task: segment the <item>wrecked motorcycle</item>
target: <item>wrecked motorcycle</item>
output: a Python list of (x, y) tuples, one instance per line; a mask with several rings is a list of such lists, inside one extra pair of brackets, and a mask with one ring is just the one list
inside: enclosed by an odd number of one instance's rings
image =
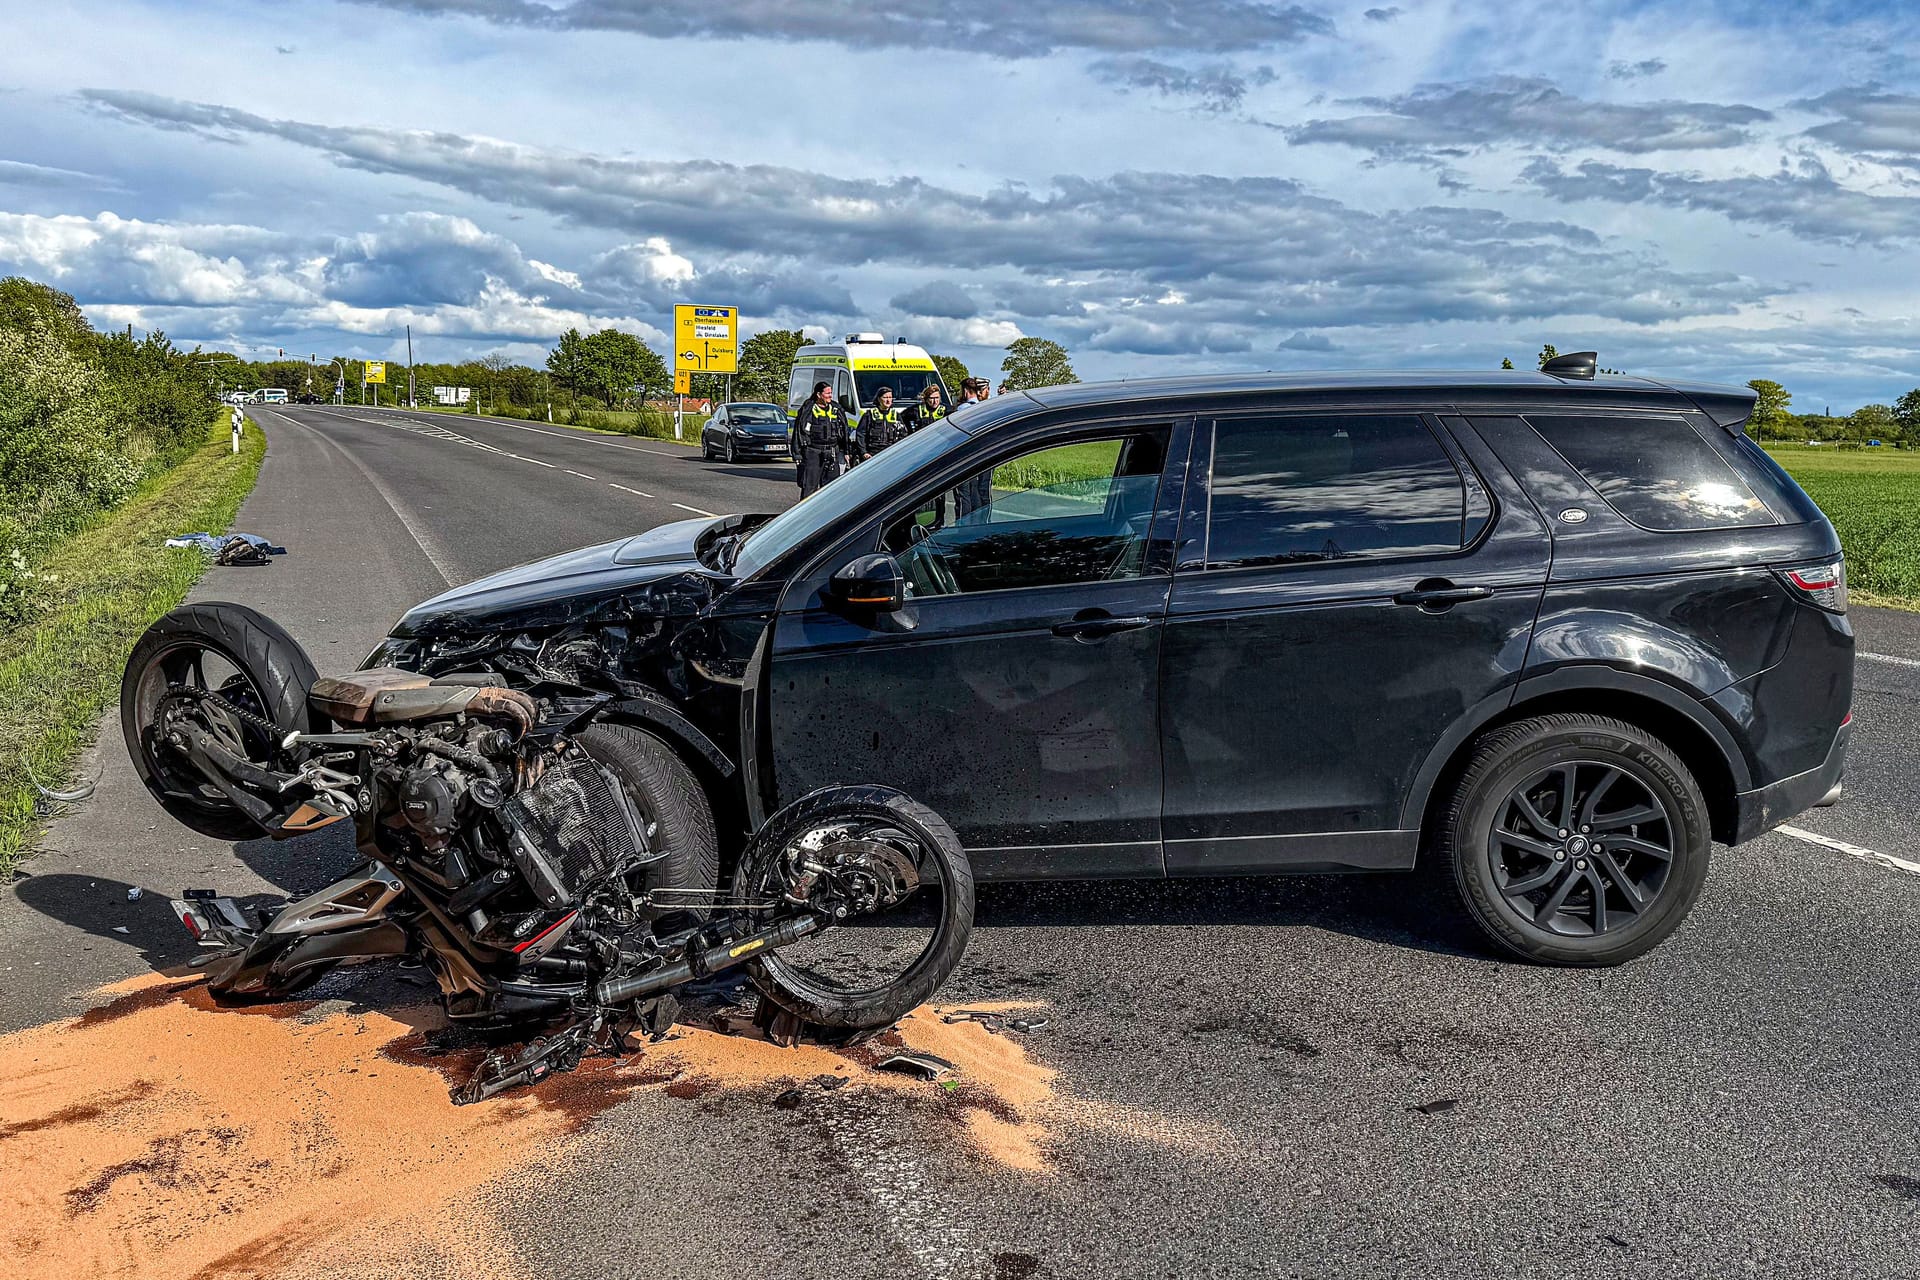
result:
[[(675, 1014), (676, 987), (742, 965), (761, 992), (762, 1025), (778, 1018), (788, 1038), (809, 1027), (846, 1038), (888, 1026), (931, 996), (959, 962), (971, 930), (974, 880), (953, 831), (933, 812), (891, 788), (871, 785), (824, 787), (777, 811), (744, 844), (723, 892), (712, 818), (696, 777), (668, 745), (618, 714), (618, 698), (557, 681), (514, 688), (492, 672), (432, 676), (386, 667), (321, 679), (303, 649), (269, 619), (241, 605), (184, 605), (153, 625), (133, 650), (122, 685), (122, 728), (138, 774), (170, 814), (197, 831), (223, 839), (296, 836), (351, 821), (363, 866), (267, 917), (210, 890), (186, 891), (174, 912), (211, 954), (201, 961), (212, 993), (224, 999), (272, 999), (304, 988), (337, 964), (387, 957), (418, 960), (435, 976), (450, 1019), (496, 1029), (545, 1022), (551, 1029), (520, 1049), (492, 1054), (458, 1097), (468, 1102), (576, 1065), (587, 1052), (620, 1050), (632, 1032), (662, 1033)], [(857, 923), (828, 948), (814, 941), (823, 931)]]

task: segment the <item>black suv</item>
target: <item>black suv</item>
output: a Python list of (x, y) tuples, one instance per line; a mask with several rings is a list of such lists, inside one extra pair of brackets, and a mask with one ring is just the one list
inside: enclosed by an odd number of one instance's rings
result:
[(1849, 731), (1853, 652), (1838, 539), (1819, 509), (1742, 431), (1753, 394), (1718, 386), (1507, 373), (1218, 377), (1048, 388), (968, 407), (904, 440), (781, 515), (681, 522), (471, 583), (409, 612), (372, 660), (441, 671), (488, 666), (519, 680), (563, 678), (615, 688), (707, 779), (728, 826), (744, 832), (775, 807), (824, 783), (876, 780), (901, 787), (952, 821), (985, 879), (1169, 876), (1430, 868), (1498, 945), (1533, 960), (1598, 966), (1638, 955), (1673, 931), (1701, 890), (1711, 842), (1740, 843), (1837, 793)]

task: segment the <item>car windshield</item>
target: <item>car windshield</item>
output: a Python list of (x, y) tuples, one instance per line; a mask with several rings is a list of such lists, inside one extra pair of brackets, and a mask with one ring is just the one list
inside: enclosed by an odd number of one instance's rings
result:
[(916, 432), (898, 444), (885, 449), (746, 536), (733, 563), (733, 571), (739, 578), (747, 578), (816, 532), (869, 503), (901, 479), (966, 439), (965, 433), (943, 421)]
[(896, 406), (904, 406), (918, 398), (925, 386), (931, 383), (938, 384), (938, 373), (933, 370), (895, 369), (856, 370), (853, 375), (861, 405), (870, 407), (876, 403), (879, 392), (884, 388), (890, 388), (894, 393)]
[(788, 419), (783, 410), (773, 404), (736, 404), (728, 407), (728, 416), (731, 421), (738, 423), (763, 423), (784, 424)]

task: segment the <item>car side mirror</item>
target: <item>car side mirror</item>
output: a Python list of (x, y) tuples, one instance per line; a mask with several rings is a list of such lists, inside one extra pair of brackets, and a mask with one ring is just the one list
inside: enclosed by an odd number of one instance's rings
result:
[(835, 572), (830, 579), (829, 594), (836, 603), (849, 608), (867, 612), (890, 613), (902, 610), (906, 604), (906, 578), (898, 562), (890, 555), (876, 553), (860, 556)]

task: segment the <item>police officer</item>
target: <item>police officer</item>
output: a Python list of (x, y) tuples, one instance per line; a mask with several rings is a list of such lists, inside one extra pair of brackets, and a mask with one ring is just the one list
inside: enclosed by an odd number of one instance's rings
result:
[(943, 397), (942, 387), (936, 382), (930, 382), (921, 392), (917, 403), (906, 412), (903, 421), (906, 433), (911, 434), (946, 416), (948, 411), (942, 403)]
[(797, 475), (802, 497), (810, 496), (840, 473), (842, 458), (848, 447), (850, 434), (844, 411), (831, 397), (832, 383), (823, 380), (816, 383), (811, 396), (796, 414), (793, 430), (793, 442), (797, 463)]
[(901, 412), (894, 409), (894, 394), (891, 387), (883, 386), (877, 391), (875, 405), (863, 412), (856, 427), (853, 456), (858, 459), (869, 459), (905, 435)]
[[(963, 480), (955, 486), (957, 517), (964, 517), (989, 505), (991, 501), (991, 471), (986, 471)], [(956, 410), (971, 404), (983, 402), (988, 398), (988, 381), (982, 378), (970, 377), (960, 382), (961, 398)]]

